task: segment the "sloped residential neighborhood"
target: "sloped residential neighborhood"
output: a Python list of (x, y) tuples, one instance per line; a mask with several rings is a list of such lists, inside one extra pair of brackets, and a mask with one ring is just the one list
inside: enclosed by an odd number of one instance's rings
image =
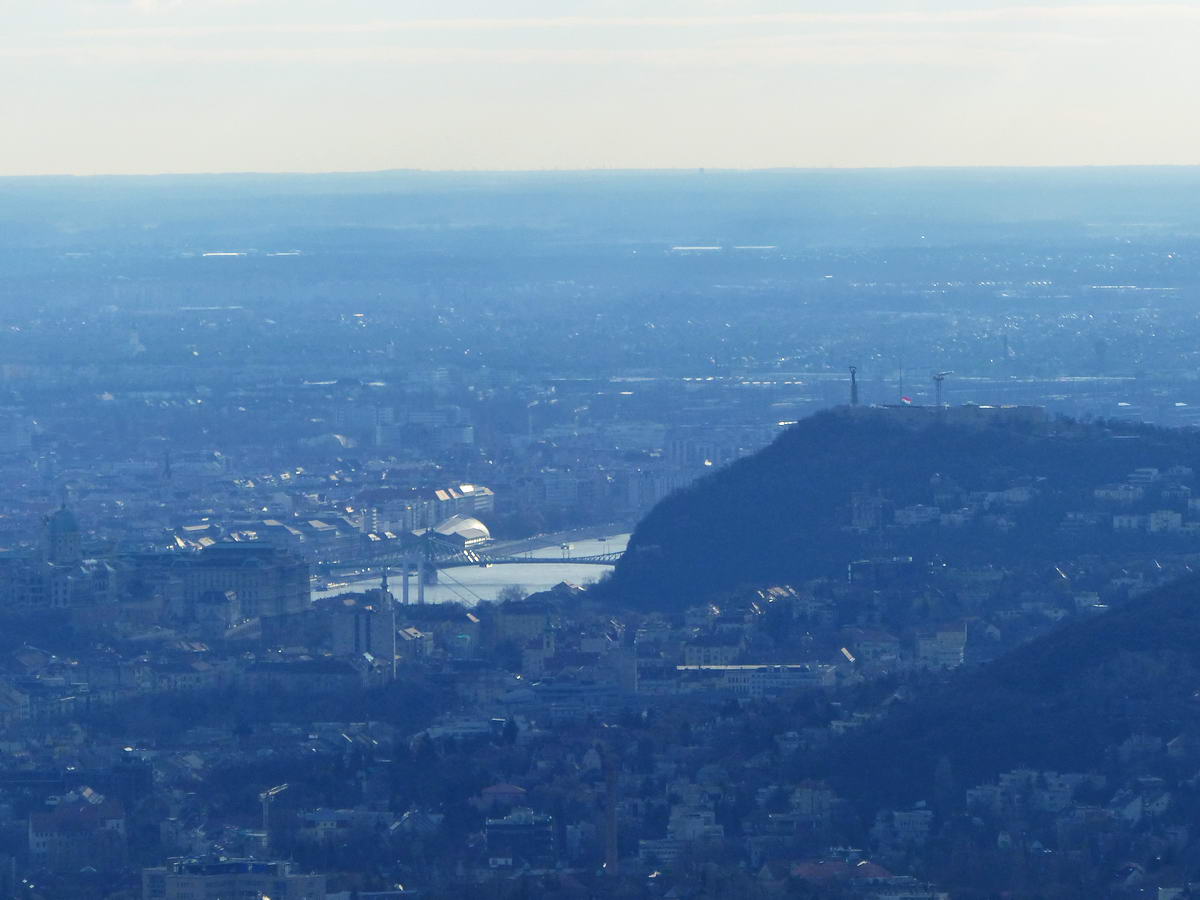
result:
[[(400, 602), (395, 583), (311, 599), (310, 567), (365, 536), (360, 529), (299, 541), (290, 525), (286, 542), (211, 532), (155, 554), (89, 558), (77, 514), (65, 505), (45, 515), (36, 552), (9, 559), (11, 616), (45, 639), (10, 642), (0, 657), (1, 888), (22, 896), (183, 898), (204, 890), (256, 890), (286, 897), (501, 896), (532, 890), (563, 897), (628, 896), (850, 896), (882, 900), (940, 898), (956, 866), (1021, 867), (1032, 884), (1128, 858), (1119, 882), (1133, 892), (1173, 876), (1146, 863), (1191, 845), (1200, 745), (1190, 732), (1137, 735), (1114, 743), (1104, 772), (1010, 771), (991, 783), (965, 784), (947, 766), (933, 794), (913, 806), (868, 808), (806, 772), (804, 761), (858, 732), (949, 670), (982, 662), (1071, 618), (1091, 616), (1185, 572), (1193, 557), (1175, 548), (1149, 559), (1067, 561), (1050, 571), (918, 565), (908, 558), (883, 557), (853, 561), (845, 577), (746, 590), (675, 614), (613, 609), (572, 583), (477, 604)], [(1141, 487), (1180, 499), (1191, 474), (1180, 469)], [(958, 503), (953, 488), (938, 483), (933, 502)], [(869, 527), (913, 528), (896, 516)], [(1022, 492), (991, 503), (1020, 504)]]

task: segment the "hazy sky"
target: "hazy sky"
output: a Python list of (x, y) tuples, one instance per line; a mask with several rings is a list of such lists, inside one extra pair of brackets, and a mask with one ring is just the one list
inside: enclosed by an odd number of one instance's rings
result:
[(1200, 78), (1200, 0), (1185, 3), (985, 2), (978, 0), (689, 0), (0, 0), (3, 15), (0, 174), (127, 172), (364, 170), (394, 168), (480, 169), (1091, 164), (1200, 163), (1200, 124), (1193, 97)]

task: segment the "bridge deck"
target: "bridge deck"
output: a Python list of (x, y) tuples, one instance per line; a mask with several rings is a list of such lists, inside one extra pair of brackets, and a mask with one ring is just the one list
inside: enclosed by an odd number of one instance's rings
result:
[[(622, 552), (585, 556), (542, 557), (520, 556), (493, 556), (484, 552), (467, 550), (459, 553), (434, 556), (431, 562), (438, 569), (471, 566), (508, 565), (519, 564), (552, 564), (613, 565), (622, 557)], [(401, 555), (389, 555), (370, 559), (318, 563), (314, 568), (325, 573), (353, 570), (379, 569), (384, 567), (401, 568), (407, 565), (415, 567), (417, 560), (411, 556)]]

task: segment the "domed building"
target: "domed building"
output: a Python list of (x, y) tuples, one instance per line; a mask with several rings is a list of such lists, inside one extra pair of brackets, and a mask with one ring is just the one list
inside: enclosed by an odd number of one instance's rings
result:
[(492, 536), (486, 525), (474, 517), (457, 514), (446, 519), (433, 529), (434, 533), (442, 539), (455, 544), (464, 549), (474, 548), (490, 541)]

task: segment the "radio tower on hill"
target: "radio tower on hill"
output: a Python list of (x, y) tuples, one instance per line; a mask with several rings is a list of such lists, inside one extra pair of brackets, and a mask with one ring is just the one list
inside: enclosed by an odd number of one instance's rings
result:
[(943, 383), (946, 376), (953, 374), (953, 371), (944, 371), (933, 374), (932, 378), (935, 384), (936, 407), (940, 409), (943, 405)]

